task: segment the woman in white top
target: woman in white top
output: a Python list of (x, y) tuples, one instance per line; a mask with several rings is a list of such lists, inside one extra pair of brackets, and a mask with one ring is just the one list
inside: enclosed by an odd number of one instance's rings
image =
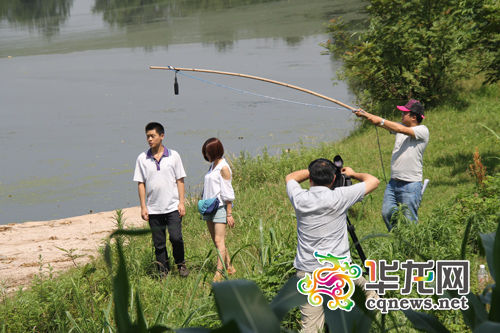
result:
[(232, 173), (227, 161), (223, 158), (224, 150), (223, 146), (219, 139), (215, 138), (210, 138), (203, 144), (202, 151), (202, 155), (206, 161), (211, 162), (211, 166), (204, 178), (203, 199), (218, 198), (220, 204), (216, 213), (209, 215), (204, 215), (203, 218), (206, 222), (213, 241), (220, 254), (218, 257), (217, 268), (213, 281), (220, 281), (223, 277), (222, 273), (224, 268), (223, 264), (220, 258), (223, 258), (225, 267), (229, 275), (236, 272), (230, 261), (230, 258), (225, 243), (226, 224), (230, 227), (234, 227), (234, 219), (232, 216), (232, 203), (235, 198), (234, 191), (231, 184), (231, 179)]

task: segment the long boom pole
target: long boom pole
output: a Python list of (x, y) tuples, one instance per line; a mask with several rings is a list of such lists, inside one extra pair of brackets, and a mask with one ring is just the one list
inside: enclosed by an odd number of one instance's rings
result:
[(159, 66), (150, 66), (150, 69), (168, 70), (177, 71), (186, 71), (206, 73), (217, 74), (247, 78), (266, 82), (287, 87), (301, 91), (315, 96), (337, 104), (343, 107), (352, 111), (358, 110), (350, 106), (337, 100), (310, 90), (297, 86), (278, 81), (256, 76), (238, 73), (226, 72), (221, 71), (204, 69), (188, 68), (184, 68), (169, 66), (165, 67)]

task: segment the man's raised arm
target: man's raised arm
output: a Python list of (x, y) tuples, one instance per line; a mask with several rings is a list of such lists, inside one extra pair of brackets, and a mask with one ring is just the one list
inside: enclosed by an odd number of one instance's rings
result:
[(300, 183), (308, 179), (309, 179), (309, 171), (306, 169), (301, 170), (295, 171), (287, 175), (285, 179), (285, 180), (287, 184), (290, 180), (294, 180)]
[(416, 137), (415, 136), (414, 130), (410, 127), (405, 126), (399, 123), (387, 120), (375, 115), (369, 113), (361, 109), (357, 109), (359, 110), (353, 111), (356, 116), (367, 119), (369, 121), (373, 124), (394, 132), (401, 133), (412, 137)]
[(367, 173), (358, 173), (349, 167), (343, 167), (342, 172), (347, 176), (353, 178), (361, 182), (365, 182), (365, 195), (370, 193), (375, 190), (378, 186), (380, 182), (377, 178)]

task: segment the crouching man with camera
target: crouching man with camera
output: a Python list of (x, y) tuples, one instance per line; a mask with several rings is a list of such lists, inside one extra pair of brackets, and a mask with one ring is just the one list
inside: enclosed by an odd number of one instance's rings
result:
[[(328, 253), (338, 257), (346, 257), (346, 261), (351, 261), (347, 228), (347, 211), (354, 204), (362, 200), (364, 196), (377, 188), (380, 181), (375, 177), (366, 173), (358, 173), (348, 167), (342, 168), (342, 173), (361, 182), (351, 186), (332, 188), (337, 170), (333, 162), (327, 159), (317, 159), (310, 163), (308, 169), (300, 170), (290, 173), (286, 177), (287, 194), (295, 210), (297, 222), (297, 251), (294, 262), (294, 266), (297, 270), (297, 276), (302, 279), (306, 273), (311, 273), (316, 269), (322, 267), (313, 255), (315, 251), (324, 254)], [(309, 304), (301, 305), (302, 325), (302, 332), (317, 332), (323, 328), (324, 324), (323, 306), (316, 307)], [(299, 183), (309, 179), (310, 185), (310, 190), (302, 189)], [(366, 281), (362, 277), (354, 282), (363, 286)]]

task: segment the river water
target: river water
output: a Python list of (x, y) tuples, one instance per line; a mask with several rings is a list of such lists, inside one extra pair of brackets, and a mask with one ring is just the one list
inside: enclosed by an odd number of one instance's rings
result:
[(49, 0), (45, 1), (11, 0), (0, 3), (0, 224), (67, 217), (137, 205), (137, 187), (132, 178), (136, 156), (147, 148), (143, 127), (150, 121), (160, 121), (166, 128), (166, 146), (180, 152), (187, 174), (187, 190), (193, 193), (199, 191), (203, 175), (208, 166), (201, 156), (201, 144), (213, 135), (221, 139), (228, 153), (238, 155), (242, 150), (254, 155), (266, 148), (272, 155), (301, 144), (312, 145), (345, 137), (355, 127), (352, 115), (346, 109), (328, 109), (289, 103), (238, 92), (227, 87), (305, 103), (335, 106), (331, 103), (294, 90), (252, 80), (189, 72), (194, 78), (178, 75), (180, 95), (173, 95), (173, 72), (149, 69), (149, 65), (206, 68), (261, 76), (303, 87), (353, 105), (353, 98), (343, 82), (331, 82), (340, 64), (322, 53), (324, 49), (319, 44), (329, 37), (323, 33), (330, 18), (341, 14), (347, 21), (363, 20), (362, 1), (298, 0), (152, 1), (116, 1), (94, 0)]

